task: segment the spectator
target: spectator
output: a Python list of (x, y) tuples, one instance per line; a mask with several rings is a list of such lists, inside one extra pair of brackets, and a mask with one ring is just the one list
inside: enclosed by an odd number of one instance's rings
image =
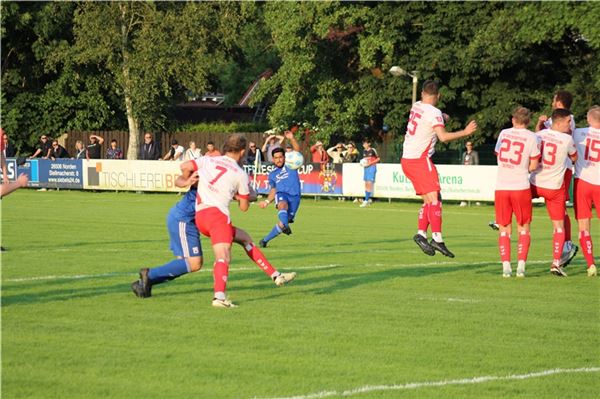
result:
[(340, 142), (336, 146), (332, 147), (327, 150), (327, 154), (331, 157), (333, 163), (335, 164), (339, 164), (343, 163), (343, 158), (344, 154), (345, 146), (344, 144)]
[(263, 143), (262, 150), (263, 154), (266, 154), (266, 160), (271, 163), (273, 163), (273, 158), (272, 151), (277, 148), (281, 148), (281, 143), (285, 140), (284, 136), (278, 135), (269, 135), (266, 139), (264, 145)]
[(201, 151), (198, 147), (197, 149), (196, 143), (194, 141), (190, 141), (189, 143), (189, 147), (186, 151), (184, 156), (184, 160), (192, 160), (200, 158), (202, 156)]
[(183, 158), (184, 150), (183, 146), (179, 145), (177, 140), (176, 139), (172, 139), (171, 143), (171, 147), (169, 151), (167, 152), (163, 158), (163, 160), (182, 160)]
[[(252, 141), (249, 142), (249, 147), (248, 151), (246, 155), (246, 159), (245, 164), (248, 165), (254, 165), (255, 163), (256, 162), (260, 163), (264, 160), (263, 155), (260, 149), (258, 149), (256, 143)], [(257, 162), (257, 157), (258, 157), (258, 161)]]
[(323, 148), (323, 144), (321, 141), (317, 141), (313, 146), (311, 146), (310, 150), (312, 154), (312, 162), (315, 163), (319, 163), (323, 164), (329, 162), (329, 157), (327, 153)]
[(52, 148), (51, 142), (48, 137), (47, 135), (43, 134), (40, 138), (40, 143), (38, 147), (34, 153), (30, 158), (36, 158), (37, 156), (41, 156), (42, 158), (47, 159)]
[(150, 133), (145, 133), (144, 138), (144, 142), (140, 148), (140, 152), (139, 156), (141, 160), (156, 160), (161, 158), (160, 151), (158, 144), (154, 142), (153, 137)]
[(77, 140), (75, 144), (76, 153), (75, 158), (76, 159), (86, 159), (87, 157), (87, 151), (82, 141), (81, 140)]
[[(10, 182), (8, 175), (8, 171), (4, 154), (5, 152), (5, 140), (0, 141), (0, 167), (2, 171), (2, 178), (3, 180), (0, 186), (0, 199), (21, 187), (26, 187), (28, 182), (28, 178), (26, 174), (19, 175), (15, 182)], [(4, 138), (6, 135), (8, 142), (8, 138), (2, 128), (0, 128), (0, 132)], [(5, 247), (0, 247), (0, 249), (3, 253), (5, 251)]]
[(2, 141), (4, 154), (5, 158), (11, 158), (16, 156), (16, 150), (13, 144), (9, 141), (8, 136), (7, 134), (2, 131)]
[(294, 151), (294, 148), (292, 144), (288, 143), (285, 146), (285, 152), (290, 152)]
[(221, 156), (221, 154), (219, 150), (215, 149), (215, 147), (214, 142), (210, 141), (208, 142), (207, 143), (207, 150), (205, 154), (205, 156), (207, 156), (212, 157)]
[(90, 143), (87, 147), (87, 159), (101, 159), (101, 147), (104, 141), (104, 138), (100, 136), (92, 134), (89, 138), (90, 142)]
[(70, 156), (64, 147), (59, 144), (57, 140), (53, 140), (52, 143), (52, 149), (51, 149), (49, 154), (49, 158), (53, 160), (57, 159), (66, 158), (70, 158)]
[(117, 140), (113, 138), (110, 142), (110, 147), (107, 151), (106, 156), (107, 159), (122, 159), (124, 158), (122, 149), (120, 149), (117, 145)]
[[(473, 145), (471, 141), (468, 141), (465, 146), (466, 150), (462, 156), (462, 165), (479, 165), (479, 160), (477, 151), (473, 151)], [(465, 207), (468, 205), (466, 201), (462, 201), (460, 204), (461, 207)], [(479, 206), (481, 202), (477, 202), (476, 205)]]
[(350, 141), (346, 146), (346, 150), (343, 154), (343, 163), (356, 163), (359, 156), (359, 153), (354, 142)]

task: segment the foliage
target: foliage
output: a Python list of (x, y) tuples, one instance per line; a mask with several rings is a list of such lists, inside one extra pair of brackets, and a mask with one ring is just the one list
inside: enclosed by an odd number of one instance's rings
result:
[(208, 123), (184, 124), (178, 127), (175, 131), (184, 132), (213, 133), (234, 133), (238, 132), (242, 133), (251, 132), (258, 132), (268, 130), (269, 126), (265, 124), (245, 122), (233, 122), (229, 123)]

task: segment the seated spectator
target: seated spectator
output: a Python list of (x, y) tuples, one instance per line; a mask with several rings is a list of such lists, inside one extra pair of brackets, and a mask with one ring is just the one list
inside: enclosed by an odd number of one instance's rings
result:
[(90, 142), (90, 143), (87, 147), (87, 159), (101, 159), (101, 147), (104, 141), (104, 138), (100, 136), (92, 134), (89, 138)]
[(87, 151), (82, 141), (81, 140), (77, 140), (75, 144), (76, 153), (75, 158), (76, 159), (86, 159), (87, 157)]
[(323, 147), (323, 143), (321, 141), (317, 141), (313, 146), (311, 146), (310, 150), (312, 154), (312, 162), (315, 163), (328, 163), (329, 161), (329, 157), (327, 153), (324, 149)]
[(346, 149), (343, 154), (343, 163), (352, 163), (357, 162), (359, 155), (359, 153), (354, 142), (350, 141), (346, 146)]
[(64, 147), (59, 144), (57, 140), (53, 140), (51, 146), (52, 144), (52, 149), (51, 149), (49, 154), (49, 158), (53, 160), (57, 159), (66, 158), (70, 158), (70, 156)]
[(49, 156), (50, 152), (52, 149), (52, 143), (49, 139), (47, 135), (43, 134), (40, 138), (40, 143), (38, 147), (34, 153), (30, 158), (37, 158), (35, 157), (40, 156), (46, 160)]
[(219, 150), (215, 149), (215, 147), (214, 142), (210, 141), (208, 142), (207, 143), (207, 150), (205, 154), (205, 156), (207, 156), (212, 157), (221, 156), (221, 154)]
[(248, 150), (246, 154), (245, 164), (248, 165), (254, 165), (258, 156), (258, 163), (260, 163), (264, 160), (263, 155), (261, 150), (257, 148), (257, 144), (255, 142), (251, 141), (250, 140)]
[(266, 161), (272, 163), (273, 161), (272, 151), (276, 148), (280, 148), (283, 141), (284, 141), (285, 137), (280, 135), (269, 135), (266, 139), (261, 149), (266, 156)]
[(177, 140), (176, 139), (172, 139), (171, 143), (171, 147), (169, 151), (167, 152), (163, 158), (163, 160), (182, 160), (184, 152), (184, 150), (183, 146), (179, 145)]
[(327, 150), (327, 154), (331, 157), (333, 163), (336, 164), (343, 163), (343, 159), (345, 147), (346, 146), (342, 143), (338, 143), (336, 146), (332, 147)]
[(202, 156), (201, 151), (198, 147), (197, 149), (196, 143), (194, 141), (190, 141), (189, 143), (189, 147), (186, 151), (184, 156), (184, 160), (191, 160), (200, 158)]
[(124, 159), (123, 152), (118, 146), (117, 148), (117, 140), (113, 138), (110, 142), (110, 146), (108, 150), (107, 151), (106, 158), (109, 159)]

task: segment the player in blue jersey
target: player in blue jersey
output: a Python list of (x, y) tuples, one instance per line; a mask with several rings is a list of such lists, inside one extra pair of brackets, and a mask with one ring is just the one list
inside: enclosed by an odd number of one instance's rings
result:
[[(271, 188), (267, 198), (258, 205), (264, 209), (274, 200), (278, 213), (278, 221), (273, 228), (259, 243), (259, 247), (266, 247), (268, 242), (282, 233), (288, 235), (292, 233), (289, 224), (293, 222), (299, 207), (301, 190), (299, 176), (297, 170), (293, 170), (285, 166), (285, 153), (283, 148), (276, 148), (272, 150), (273, 162), (277, 168), (269, 174), (269, 184)], [(289, 140), (292, 145), (294, 151), (299, 151), (300, 147), (294, 136), (292, 130), (285, 132), (285, 138)]]
[(364, 169), (363, 179), (365, 183), (365, 198), (360, 206), (361, 207), (365, 207), (370, 205), (370, 199), (373, 193), (377, 168), (376, 164), (380, 161), (380, 159), (375, 149), (371, 147), (371, 142), (367, 137), (363, 141), (363, 146), (364, 148), (361, 163)]
[[(196, 185), (198, 178), (196, 171), (187, 180), (180, 175), (176, 184), (180, 187), (192, 186), (185, 195), (169, 212), (167, 219), (167, 227), (170, 239), (170, 247), (176, 259), (164, 265), (153, 268), (142, 268), (139, 273), (140, 278), (131, 284), (132, 292), (140, 298), (146, 298), (151, 296), (152, 286), (169, 281), (188, 273), (200, 270), (203, 263), (200, 235), (195, 224), (196, 211), (195, 206), (197, 192)], [(243, 247), (247, 254), (261, 270), (271, 278), (278, 287), (295, 280), (296, 272), (281, 273), (274, 268), (254, 244), (249, 234), (242, 229), (235, 227), (234, 241)], [(251, 193), (255, 201), (256, 193)]]

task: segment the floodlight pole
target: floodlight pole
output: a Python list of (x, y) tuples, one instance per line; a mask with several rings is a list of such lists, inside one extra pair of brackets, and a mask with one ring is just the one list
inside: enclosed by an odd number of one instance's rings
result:
[(413, 87), (412, 94), (412, 103), (414, 104), (417, 100), (417, 94), (418, 76), (418, 72), (419, 71), (415, 70), (410, 73), (406, 71), (402, 68), (398, 66), (392, 66), (389, 71), (393, 76), (400, 76), (404, 75), (408, 76), (412, 78)]

